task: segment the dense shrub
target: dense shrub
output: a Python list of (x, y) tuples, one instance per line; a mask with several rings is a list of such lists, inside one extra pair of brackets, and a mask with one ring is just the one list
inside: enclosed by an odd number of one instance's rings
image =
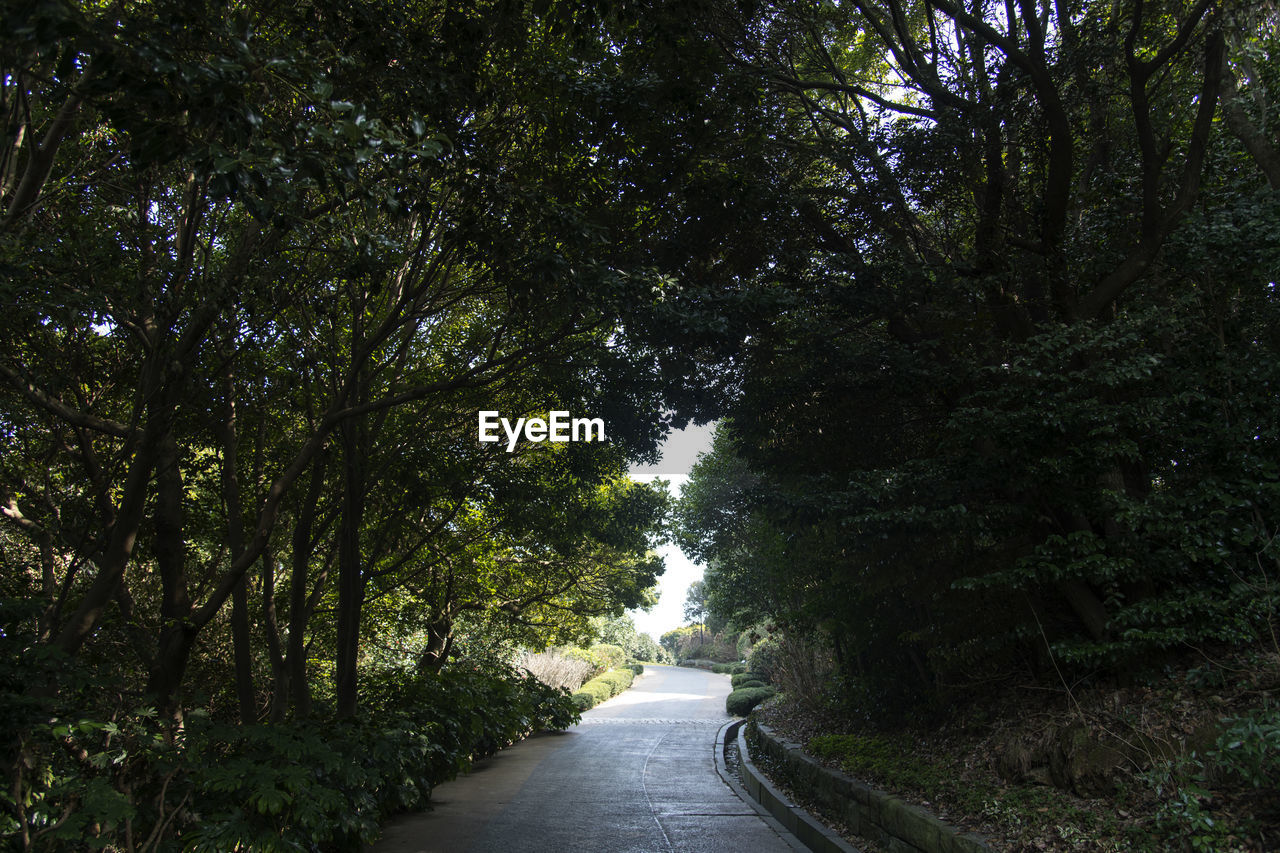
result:
[(593, 679), (585, 684), (572, 696), (589, 696), (591, 699), (591, 704), (587, 707), (591, 707), (610, 698), (613, 695), (612, 690), (612, 685), (599, 679)]
[(592, 646), (588, 649), (573, 647), (563, 650), (562, 654), (565, 658), (587, 662), (593, 667), (588, 678), (593, 678), (615, 668), (623, 666), (626, 661), (626, 652), (622, 647), (614, 644), (601, 643)]
[(616, 696), (628, 688), (632, 683), (634, 679), (634, 672), (628, 668), (623, 667), (606, 673), (598, 679), (610, 685), (612, 691), (611, 695)]
[[(539, 729), (563, 729), (578, 720), (578, 710), (563, 690), (550, 688), (531, 676), (502, 667), (455, 670), (426, 678), (400, 671), (375, 674), (368, 681), (373, 702), (364, 717), (351, 720), (314, 719), (264, 725), (231, 725), (191, 712), (175, 744), (165, 738), (165, 725), (151, 708), (105, 722), (60, 719), (27, 729), (22, 778), (0, 792), (0, 834), (10, 837), (22, 833), (21, 818), (30, 834), (42, 831), (38, 849), (52, 853), (109, 847), (125, 833), (172, 840), (188, 851), (362, 850), (377, 837), (379, 821), (391, 812), (424, 806), (433, 787), (467, 769), (473, 759), (493, 752)], [(21, 790), (23, 808), (13, 800), (13, 790)]]
[(750, 653), (747, 660), (747, 671), (758, 673), (766, 680), (772, 680), (775, 676), (779, 663), (780, 649), (776, 640), (769, 636), (755, 644)]
[(731, 678), (731, 684), (735, 689), (744, 686), (744, 682), (751, 681), (757, 681), (767, 683), (769, 679), (764, 674), (750, 670), (745, 670), (742, 672), (734, 674)]
[(1227, 780), (1246, 787), (1280, 791), (1280, 706), (1270, 706), (1258, 709), (1245, 716), (1228, 718), (1223, 721), (1226, 726), (1213, 749), (1209, 750), (1207, 758), (1215, 773)]
[(769, 687), (766, 683), (758, 679), (752, 678), (733, 685), (735, 689), (742, 689), (758, 687)]
[(726, 699), (726, 709), (729, 714), (741, 716), (746, 716), (755, 706), (774, 695), (775, 691), (768, 687), (752, 687), (748, 688), (737, 689), (730, 693)]
[(608, 672), (584, 684), (580, 690), (576, 692), (570, 697), (575, 706), (580, 710), (586, 710), (624, 691), (631, 685), (635, 675), (634, 671), (628, 667), (622, 667)]
[(738, 660), (737, 649), (737, 634), (726, 631), (718, 633), (695, 626), (685, 626), (662, 634), (661, 644), (678, 660), (706, 660), (717, 663), (730, 664)]
[(720, 674), (729, 674), (733, 671), (734, 664), (720, 663), (712, 665), (711, 670), (713, 673)]
[(607, 669), (612, 669), (623, 666), (628, 658), (626, 652), (621, 646), (607, 643), (601, 643), (592, 646), (589, 651), (598, 656), (604, 663)]
[(627, 666), (633, 673), (636, 676), (642, 675), (644, 671), (644, 665), (640, 663), (632, 663)]

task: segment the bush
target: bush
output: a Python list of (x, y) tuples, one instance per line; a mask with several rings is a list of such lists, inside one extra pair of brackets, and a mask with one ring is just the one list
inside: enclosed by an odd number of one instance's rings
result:
[(585, 683), (578, 692), (590, 695), (594, 698), (593, 705), (607, 700), (613, 696), (613, 688), (611, 684), (601, 678), (597, 678)]
[(632, 684), (634, 677), (634, 673), (628, 668), (619, 668), (606, 673), (597, 680), (607, 683), (611, 689), (611, 696), (615, 696), (623, 692)]
[(586, 710), (626, 690), (632, 684), (635, 674), (631, 668), (624, 667), (612, 670), (582, 685), (581, 689), (572, 695), (570, 699), (579, 711)]
[(588, 678), (594, 678), (608, 671), (625, 665), (626, 659), (626, 653), (621, 646), (603, 643), (594, 645), (588, 649), (573, 647), (562, 650), (561, 655), (567, 659), (585, 661), (591, 665), (592, 671), (588, 674)]
[(644, 665), (640, 663), (632, 663), (627, 666), (632, 670), (632, 671), (635, 676), (639, 676), (643, 674), (644, 670)]
[(589, 651), (598, 657), (606, 670), (614, 669), (624, 666), (627, 658), (626, 652), (620, 645), (601, 643), (592, 646)]
[(519, 661), (519, 665), (548, 686), (576, 690), (596, 672), (596, 664), (582, 658), (564, 655), (554, 650), (550, 650), (535, 654), (529, 654)]
[[(377, 673), (368, 679), (372, 703), (364, 717), (349, 720), (315, 719), (245, 726), (216, 722), (195, 710), (187, 715), (183, 738), (171, 746), (164, 738), (166, 725), (152, 708), (102, 722), (70, 717), (29, 727), (21, 773), (24, 810), (16, 809), (7, 787), (0, 791), (0, 834), (10, 837), (23, 830), (16, 815), (22, 815), (28, 832), (41, 832), (39, 850), (53, 852), (122, 848), (126, 825), (144, 838), (152, 833), (162, 849), (195, 851), (361, 851), (376, 838), (380, 821), (393, 812), (425, 806), (433, 787), (465, 770), (474, 758), (492, 753), (538, 729), (568, 727), (579, 718), (578, 702), (532, 677), (500, 666), (487, 669), (458, 669), (423, 678), (402, 670)], [(83, 764), (67, 761), (79, 753), (89, 757)]]
[(760, 673), (749, 670), (735, 674), (731, 678), (731, 684), (735, 689), (742, 686), (746, 681), (758, 681), (766, 684), (768, 680), (766, 676)]
[(586, 676), (586, 680), (590, 680), (608, 669), (599, 655), (589, 650), (577, 647), (570, 647), (561, 650), (560, 654), (566, 659), (574, 661), (580, 661), (588, 665), (589, 669)]
[(737, 689), (730, 693), (726, 700), (726, 709), (729, 714), (740, 716), (746, 716), (752, 709), (765, 700), (773, 696), (776, 692), (770, 687), (751, 687), (749, 688)]
[(1248, 715), (1223, 720), (1227, 727), (1221, 734), (1214, 749), (1209, 751), (1208, 759), (1217, 774), (1232, 782), (1257, 789), (1280, 790), (1280, 706), (1259, 708)]
[(730, 674), (736, 675), (744, 673), (748, 671), (747, 666), (743, 663), (739, 662), (731, 665)]
[(766, 683), (758, 679), (752, 678), (733, 685), (735, 689), (742, 689), (760, 687), (769, 687)]
[(731, 674), (734, 665), (732, 664), (717, 663), (712, 665), (711, 672), (718, 674)]
[(781, 652), (777, 640), (770, 636), (759, 641), (752, 649), (747, 659), (747, 670), (759, 674), (763, 679), (771, 681), (775, 678), (780, 661)]

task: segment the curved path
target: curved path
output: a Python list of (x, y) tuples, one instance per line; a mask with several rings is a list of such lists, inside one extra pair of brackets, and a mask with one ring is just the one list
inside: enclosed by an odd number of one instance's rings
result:
[(609, 853), (787, 853), (805, 848), (779, 835), (726, 785), (715, 770), (714, 745), (718, 728), (731, 719), (723, 709), (730, 678), (693, 669), (649, 665), (631, 689), (584, 714), (582, 723), (565, 733), (538, 735), (477, 763), (470, 774), (434, 789), (431, 811), (402, 816), (387, 824), (373, 853), (522, 853), (582, 851)]

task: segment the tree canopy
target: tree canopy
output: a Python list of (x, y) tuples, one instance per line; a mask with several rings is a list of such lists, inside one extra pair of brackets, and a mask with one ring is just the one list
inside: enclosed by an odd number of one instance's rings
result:
[[(159, 765), (108, 772), (53, 747), (60, 714), (111, 720), (147, 707), (164, 746), (179, 751), (193, 716), (253, 729), (259, 721), (356, 720), (392, 686), (397, 697), (445, 696), (454, 665), (601, 634), (642, 647), (615, 619), (652, 599), (669, 514), (681, 547), (709, 566), (689, 618), (774, 626), (831, 646), (846, 702), (884, 710), (938, 702), (1000, 673), (1129, 674), (1188, 644), (1249, 642), (1273, 628), (1277, 604), (1280, 173), (1275, 6), (1196, 0), (860, 0), (810, 3), (650, 0), (639, 3), (397, 0), (273, 5), (163, 0), (134, 5), (55, 0), (5, 4), (0, 52), (0, 438), (0, 606), (14, 736), (6, 753), (19, 793), (69, 766), (75, 794), (6, 800), (24, 835), (93, 830), (57, 817), (106, 785), (123, 798), (136, 772), (156, 783), (160, 839), (169, 780)], [(724, 425), (674, 508), (664, 491), (625, 478), (671, 427), (719, 418)], [(560, 411), (603, 419), (607, 442), (502, 446), (476, 440), (480, 410), (526, 419)]]
[(1268, 152), (1274, 150), (1274, 83), (1258, 61), (1275, 47), (1275, 11), (1202, 3), (959, 4), (887, 2), (760, 6), (717, 23), (728, 53), (757, 76), (766, 98), (790, 118), (796, 224), (760, 282), (795, 299), (744, 347), (741, 388), (712, 454), (700, 462), (679, 506), (680, 540), (706, 560), (712, 605), (749, 623), (762, 617), (829, 637), (851, 683), (912, 697), (948, 695), (1000, 673), (1070, 667), (1081, 673), (1132, 672), (1189, 643), (1242, 642), (1265, 635), (1275, 612), (1274, 348), (1277, 198)]

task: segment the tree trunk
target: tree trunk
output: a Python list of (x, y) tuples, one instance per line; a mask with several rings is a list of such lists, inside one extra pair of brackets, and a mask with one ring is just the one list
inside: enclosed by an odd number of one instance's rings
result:
[(451, 619), (444, 617), (426, 625), (428, 642), (419, 660), (418, 667), (419, 672), (434, 674), (439, 672), (445, 664), (453, 642), (453, 625)]
[(147, 692), (154, 696), (163, 715), (177, 722), (181, 722), (182, 712), (177, 695), (197, 631), (189, 620), (192, 610), (185, 572), (185, 548), (182, 505), (184, 488), (178, 461), (177, 444), (171, 431), (167, 431), (161, 439), (156, 465), (155, 553), (162, 586), (161, 613), (163, 627), (154, 663), (149, 678)]
[(288, 672), (281, 647), (275, 603), (275, 565), (273, 551), (269, 548), (263, 551), (262, 566), (262, 586), (263, 626), (272, 673), (272, 687), (270, 713), (270, 718), (274, 723), (283, 720), (287, 711), (289, 691)]
[(306, 654), (305, 633), (310, 614), (308, 599), (308, 569), (314, 549), (312, 534), (317, 506), (324, 480), (325, 466), (323, 456), (316, 456), (308, 492), (299, 509), (292, 536), (292, 562), (289, 603), (289, 632), (287, 643), (285, 667), (294, 715), (299, 718), (309, 716), (311, 709), (311, 698), (306, 673)]
[(183, 711), (179, 691), (198, 631), (190, 623), (172, 622), (163, 629), (159, 641), (155, 663), (150, 674), (146, 692), (156, 699), (162, 718), (169, 720), (177, 727), (183, 723)]
[[(241, 495), (238, 465), (238, 441), (234, 397), (235, 390), (230, 357), (221, 378), (224, 397), (224, 415), (221, 427), (223, 450), (223, 498), (227, 519), (227, 536), (232, 564), (244, 553), (244, 538)], [(247, 725), (256, 721), (257, 715), (252, 669), (251, 634), (248, 609), (246, 573), (232, 591), (232, 607), (231, 622), (233, 641), (235, 683), (241, 723)]]
[(51, 644), (72, 657), (94, 629), (107, 603), (112, 600), (129, 561), (144, 518), (148, 488), (156, 460), (155, 445), (158, 439), (150, 425), (146, 430), (133, 457), (119, 501), (114, 523), (96, 566), (97, 574), (72, 616), (63, 625)]
[(359, 650), (359, 631), (364, 588), (360, 540), (364, 503), (363, 417), (354, 417), (344, 422), (340, 429), (343, 458), (343, 502), (338, 541), (339, 553), (338, 601), (336, 651), (336, 703), (338, 717), (350, 717), (356, 713), (358, 690), (357, 666)]

